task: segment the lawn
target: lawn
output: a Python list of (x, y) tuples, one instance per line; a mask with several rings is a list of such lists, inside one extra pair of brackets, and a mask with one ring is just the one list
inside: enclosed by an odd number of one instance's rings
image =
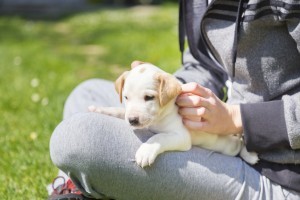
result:
[(78, 84), (84, 80), (95, 77), (113, 80), (123, 71), (128, 69), (132, 60), (137, 59), (151, 62), (170, 72), (174, 72), (180, 64), (180, 57), (177, 39), (177, 4), (166, 4), (161, 6), (151, 7), (112, 8), (101, 9), (91, 12), (79, 13), (56, 20), (32, 20), (19, 17), (0, 16), (0, 111), (2, 118), (0, 122), (0, 199), (16, 200), (21, 199), (46, 199), (47, 195), (45, 187), (57, 175), (57, 170), (51, 163), (48, 144), (51, 134), (55, 127), (62, 119), (63, 104), (71, 90)]

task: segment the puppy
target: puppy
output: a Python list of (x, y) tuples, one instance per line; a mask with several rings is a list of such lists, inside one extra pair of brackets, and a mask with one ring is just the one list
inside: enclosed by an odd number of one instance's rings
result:
[(178, 113), (178, 108), (175, 102), (176, 98), (181, 92), (181, 83), (172, 75), (165, 72), (153, 65), (144, 63), (134, 68), (130, 71), (126, 71), (116, 80), (115, 85), (116, 89), (120, 96), (120, 101), (125, 100), (125, 108), (111, 108), (90, 106), (88, 110), (100, 113), (120, 118), (125, 119), (128, 124), (134, 128), (139, 129), (147, 128), (156, 133), (157, 133), (140, 146), (136, 153), (135, 158), (136, 163), (142, 167), (150, 166), (155, 160), (158, 155), (166, 151), (187, 151), (194, 145), (231, 156), (235, 156), (240, 153), (241, 157), (250, 164), (254, 164), (258, 161), (258, 157), (256, 153), (248, 152), (245, 147), (240, 137), (234, 135), (224, 136), (202, 132), (189, 131), (182, 122), (182, 118)]

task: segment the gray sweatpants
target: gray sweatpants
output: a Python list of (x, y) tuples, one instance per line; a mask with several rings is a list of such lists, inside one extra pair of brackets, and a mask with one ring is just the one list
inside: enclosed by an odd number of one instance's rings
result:
[(80, 84), (71, 94), (66, 102), (64, 112), (64, 119), (56, 128), (51, 138), (50, 145), (50, 153), (54, 164), (70, 176), (75, 183), (85, 194), (98, 198), (108, 196), (120, 200), (207, 200), (258, 199), (276, 199), (280, 200), (287, 199), (300, 199), (299, 194), (286, 190), (260, 174), (238, 157), (232, 157), (213, 152), (196, 147), (187, 152), (165, 152), (158, 157), (153, 166), (143, 169), (137, 166), (134, 160), (135, 153), (139, 146), (154, 134), (146, 130), (133, 131), (123, 120), (95, 113), (88, 113), (86, 108), (90, 105), (105, 106), (122, 106), (111, 82), (97, 79), (93, 79)]

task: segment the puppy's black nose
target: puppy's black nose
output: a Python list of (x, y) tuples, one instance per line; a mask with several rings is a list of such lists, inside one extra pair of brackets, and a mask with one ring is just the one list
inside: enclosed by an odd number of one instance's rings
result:
[(130, 124), (134, 126), (134, 125), (138, 125), (139, 123), (139, 118), (137, 117), (131, 117), (128, 119)]

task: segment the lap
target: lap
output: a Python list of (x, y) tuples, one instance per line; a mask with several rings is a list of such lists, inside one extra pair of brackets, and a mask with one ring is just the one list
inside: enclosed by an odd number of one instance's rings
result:
[(50, 146), (52, 160), (57, 166), (71, 176), (86, 191), (94, 196), (105, 194), (120, 199), (194, 199), (213, 199), (233, 199), (240, 194), (242, 199), (250, 199), (260, 187), (260, 175), (239, 158), (227, 156), (216, 153), (199, 148), (193, 147), (189, 152), (165, 152), (158, 157), (153, 166), (143, 169), (137, 166), (134, 160), (135, 152), (141, 144), (154, 134), (148, 131), (133, 131), (124, 121), (95, 113), (76, 114), (65, 120), (57, 127), (52, 136)]
[(262, 176), (238, 157), (232, 157), (195, 147), (186, 152), (165, 152), (157, 158), (153, 166), (143, 169), (137, 166), (134, 160), (135, 153), (141, 144), (154, 134), (147, 130), (133, 131), (123, 120), (94, 113), (86, 113), (88, 105), (107, 106), (123, 106), (119, 102), (119, 98), (114, 89), (114, 83), (97, 79), (93, 79), (80, 84), (71, 94), (66, 101), (64, 113), (64, 121), (55, 129), (50, 142), (50, 153), (54, 164), (67, 173), (72, 179), (86, 194), (90, 194), (95, 197), (100, 197), (104, 194), (119, 199), (161, 199), (166, 200), (187, 199), (191, 200), (196, 199), (271, 199), (276, 195), (282, 197), (282, 188), (272, 183)]

